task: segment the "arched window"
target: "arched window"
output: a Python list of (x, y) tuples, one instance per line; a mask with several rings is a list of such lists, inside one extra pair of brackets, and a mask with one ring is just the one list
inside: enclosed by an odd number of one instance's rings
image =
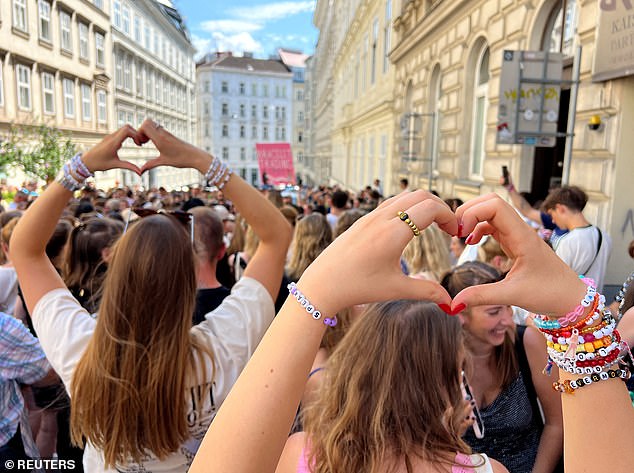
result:
[[(578, 2), (575, 0), (567, 0), (566, 2), (560, 1), (557, 6), (553, 9), (545, 28), (542, 48), (551, 52), (561, 52), (566, 56), (573, 56), (574, 36), (576, 31), (578, 19)], [(566, 11), (564, 15), (564, 2)]]
[(433, 170), (437, 169), (438, 165), (438, 158), (440, 121), (440, 117), (442, 82), (440, 66), (437, 64), (432, 71), (430, 83), (430, 92), (429, 109), (428, 111), (430, 114), (435, 113), (435, 119), (430, 117), (430, 136), (428, 153), (431, 158), (431, 165)]
[(485, 43), (480, 50), (476, 64), (476, 70), (474, 86), (472, 113), (472, 120), (473, 126), (472, 130), (469, 171), (470, 177), (481, 177), (485, 152), (486, 120), (488, 105), (489, 60), (489, 48)]

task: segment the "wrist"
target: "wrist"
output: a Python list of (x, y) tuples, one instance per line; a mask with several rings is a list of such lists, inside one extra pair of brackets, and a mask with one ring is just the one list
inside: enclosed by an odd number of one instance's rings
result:
[(193, 167), (198, 170), (201, 174), (205, 175), (215, 158), (211, 154), (197, 148), (195, 148), (195, 164)]

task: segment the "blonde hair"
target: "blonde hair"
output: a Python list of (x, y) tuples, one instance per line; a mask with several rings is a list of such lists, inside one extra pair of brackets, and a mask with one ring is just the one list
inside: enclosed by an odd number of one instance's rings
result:
[(190, 332), (196, 289), (194, 256), (189, 237), (180, 224), (165, 216), (154, 216), (140, 220), (116, 244), (104, 284), (103, 295), (94, 333), (73, 374), (71, 389), (71, 438), (76, 445), (86, 439), (103, 453), (106, 468), (132, 461), (139, 462), (150, 452), (162, 459), (175, 452), (188, 437), (186, 390), (199, 367), (199, 376), (204, 377), (206, 356), (213, 360), (212, 352)]
[(306, 269), (332, 241), (332, 230), (325, 216), (319, 213), (314, 213), (304, 217), (296, 223), (292, 244), (292, 255), (289, 263), (287, 267), (287, 272), (289, 279), (297, 281)]
[(390, 471), (387, 465), (395, 459), (412, 456), (435, 462), (451, 464), (456, 452), (470, 453), (470, 449), (461, 438), (461, 424), (464, 419), (464, 401), (460, 387), (460, 374), (464, 356), (462, 331), (458, 319), (447, 316), (434, 303), (401, 300), (371, 305), (364, 314), (362, 323), (355, 323), (329, 359), (325, 372), (326, 378), (319, 389), (317, 399), (306, 410), (305, 425), (310, 444), (310, 459), (313, 473), (359, 472), (376, 473)]
[(411, 275), (413, 275), (423, 272), (427, 272), (431, 273), (436, 281), (440, 281), (441, 276), (451, 269), (448, 245), (442, 231), (434, 224), (421, 231), (420, 236), (411, 240), (404, 250), (402, 256), (407, 265)]

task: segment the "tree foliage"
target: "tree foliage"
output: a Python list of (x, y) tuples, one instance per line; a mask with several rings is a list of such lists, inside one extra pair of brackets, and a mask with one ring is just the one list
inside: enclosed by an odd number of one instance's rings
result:
[(19, 125), (11, 124), (7, 135), (0, 144), (0, 167), (13, 166), (19, 168), (28, 176), (46, 181), (48, 183), (52, 181), (65, 162), (69, 160), (75, 153), (75, 146), (72, 142), (70, 135), (66, 134), (57, 128), (44, 125)]

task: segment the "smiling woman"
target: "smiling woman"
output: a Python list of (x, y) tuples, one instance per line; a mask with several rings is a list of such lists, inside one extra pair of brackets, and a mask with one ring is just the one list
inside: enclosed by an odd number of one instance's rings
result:
[[(563, 427), (558, 394), (550, 388), (548, 378), (541, 375), (540, 356), (542, 360), (545, 346), (541, 335), (533, 328), (520, 327), (516, 332), (512, 317), (511, 307), (507, 305), (483, 305), (469, 308), (461, 313), (466, 344), (469, 352), (468, 371), (477, 406), (479, 406), (486, 434), (481, 440), (470, 429), (465, 436), (467, 443), (476, 451), (480, 451), (498, 460), (512, 472), (553, 471), (562, 454), (563, 446)], [(493, 267), (481, 262), (472, 262), (463, 264), (444, 276), (442, 283), (452, 297), (467, 287), (498, 282), (502, 279), (501, 274)], [(543, 406), (545, 417), (543, 421), (536, 403), (536, 395)]]

